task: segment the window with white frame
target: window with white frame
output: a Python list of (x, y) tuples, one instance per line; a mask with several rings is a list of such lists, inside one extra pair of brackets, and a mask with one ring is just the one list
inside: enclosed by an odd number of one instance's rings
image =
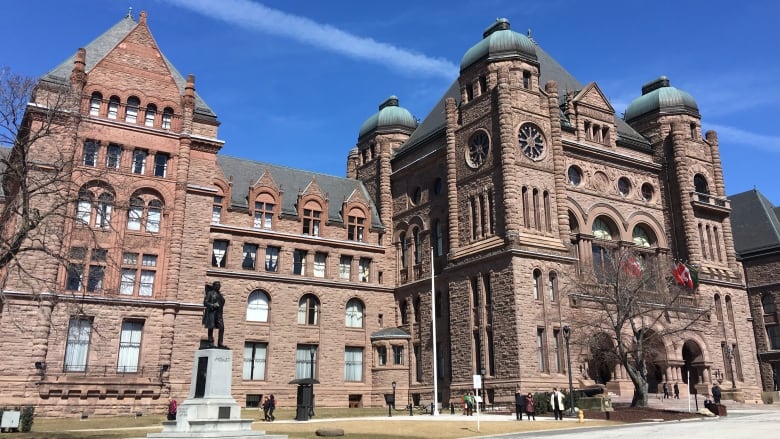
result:
[(117, 368), (117, 372), (122, 373), (134, 373), (138, 372), (139, 358), (140, 360), (141, 341), (144, 323), (143, 321), (138, 321), (126, 320), (122, 323), (120, 339)]
[(393, 364), (396, 365), (403, 365), (404, 363), (404, 350), (403, 346), (395, 345), (392, 347), (393, 351)]
[(76, 214), (76, 218), (78, 222), (84, 225), (90, 225), (91, 220), (92, 206), (92, 200), (93, 196), (90, 192), (83, 190), (79, 193), (79, 198), (77, 202)]
[(122, 258), (122, 263), (120, 283), (120, 295), (136, 295), (146, 297), (153, 296), (154, 292), (158, 259), (158, 255), (124, 252)]
[(369, 282), (370, 278), (370, 272), (371, 262), (372, 262), (370, 258), (360, 258), (359, 263), (359, 276), (361, 282)]
[(306, 259), (307, 251), (295, 249), (293, 255), (293, 274), (300, 275), (306, 275)]
[(96, 140), (85, 140), (83, 148), (83, 165), (91, 167), (95, 167), (97, 164), (97, 160), (99, 144)]
[(153, 172), (154, 176), (161, 177), (166, 177), (167, 173), (168, 163), (170, 159), (170, 155), (165, 153), (157, 152), (154, 157), (154, 168)]
[(317, 297), (312, 294), (306, 294), (300, 299), (298, 309), (298, 316), (297, 320), (298, 324), (313, 326), (318, 325), (319, 319), (319, 313), (320, 303)]
[(353, 298), (348, 301), (346, 307), (346, 318), (345, 325), (350, 328), (363, 328), (363, 322), (364, 310), (363, 303), (359, 299)]
[(136, 280), (137, 275), (138, 253), (126, 252), (123, 254), (120, 287), (120, 294), (125, 295), (134, 295)]
[(161, 125), (163, 129), (172, 129), (173, 109), (169, 107), (166, 107), (163, 111), (162, 119), (162, 123)]
[(313, 209), (303, 209), (303, 235), (319, 236), (321, 211)]
[(93, 92), (91, 96), (89, 114), (92, 116), (99, 116), (101, 106), (103, 98), (101, 92)]
[(261, 342), (246, 342), (244, 347), (243, 366), (242, 379), (247, 380), (265, 380), (265, 373), (267, 353), (267, 343)]
[(221, 220), (223, 197), (221, 196), (214, 196), (213, 204), (212, 209), (212, 218), (211, 220), (212, 224), (219, 224)]
[(339, 261), (339, 278), (341, 279), (350, 280), (352, 260), (353, 260), (352, 256), (342, 255)]
[(144, 202), (141, 198), (135, 197), (131, 197), (128, 212), (128, 216), (127, 229), (133, 231), (140, 231), (141, 229), (142, 220), (144, 207)]
[(151, 296), (153, 295), (156, 273), (157, 259), (157, 255), (152, 255), (144, 254), (142, 257), (142, 268), (140, 272), (139, 292), (139, 296)]
[(132, 169), (132, 173), (137, 174), (145, 174), (145, 165), (148, 154), (147, 150), (137, 149), (133, 151)]
[(278, 272), (278, 263), (280, 248), (272, 246), (266, 247), (265, 260), (265, 270), (269, 272)]
[(129, 123), (136, 123), (137, 121), (138, 112), (140, 104), (140, 100), (134, 96), (128, 98), (126, 106), (125, 117), (125, 121)]
[(365, 218), (363, 217), (361, 212), (356, 209), (352, 211), (360, 214), (352, 215), (348, 215), (348, 240), (357, 241), (363, 242), (364, 238), (364, 228)]
[(317, 375), (317, 345), (303, 344), (298, 344), (296, 350), (296, 360), (295, 379), (311, 378), (314, 379)]
[(551, 302), (557, 301), (557, 274), (554, 272), (550, 272), (549, 274), (547, 283), (548, 297)]
[(345, 347), (344, 362), (345, 366), (344, 373), (344, 380), (350, 382), (361, 382), (363, 379), (363, 348), (359, 347)]
[(540, 291), (542, 278), (541, 280), (542, 275), (540, 270), (533, 270), (533, 281), (532, 288), (533, 296), (535, 300), (539, 300), (541, 296)]
[(121, 158), (121, 154), (122, 148), (118, 145), (112, 143), (108, 145), (106, 159), (106, 167), (110, 169), (118, 169), (120, 166)]
[(114, 198), (112, 194), (105, 192), (98, 197), (98, 202), (96, 208), (96, 215), (95, 226), (101, 228), (109, 228), (112, 210), (114, 202)]
[(269, 297), (263, 290), (255, 290), (249, 295), (247, 304), (246, 321), (264, 322), (268, 322), (269, 312)]
[(146, 108), (144, 121), (144, 125), (148, 127), (153, 127), (155, 122), (156, 112), (157, 114), (157, 108), (155, 104), (148, 104)]
[(214, 240), (212, 247), (212, 261), (211, 265), (214, 267), (226, 267), (226, 256), (228, 245), (228, 240)]
[(72, 317), (69, 323), (68, 334), (65, 347), (64, 372), (82, 372), (86, 371), (88, 353), (91, 333), (92, 318)]
[(254, 220), (253, 227), (261, 229), (270, 230), (272, 229), (273, 215), (274, 204), (265, 202), (255, 202)]
[(258, 245), (254, 244), (245, 243), (243, 246), (242, 264), (242, 268), (247, 269), (253, 270), (255, 267), (257, 257)]
[(380, 366), (385, 366), (387, 363), (387, 348), (384, 346), (378, 346), (377, 349), (377, 365)]
[(107, 116), (110, 119), (117, 119), (118, 115), (120, 101), (119, 97), (115, 96), (111, 96), (109, 100)]
[(313, 273), (314, 277), (324, 278), (326, 274), (326, 269), (327, 253), (316, 252), (315, 255), (313, 267)]
[(163, 206), (160, 200), (152, 199), (154, 200), (150, 200), (147, 206), (146, 227), (146, 232), (154, 233), (158, 233), (160, 230), (160, 226)]

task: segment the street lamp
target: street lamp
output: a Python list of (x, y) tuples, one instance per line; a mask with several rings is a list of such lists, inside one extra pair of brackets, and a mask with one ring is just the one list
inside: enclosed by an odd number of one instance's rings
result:
[(570, 344), (571, 328), (567, 325), (563, 327), (563, 333), (566, 345), (567, 361), (567, 367), (569, 384), (570, 414), (574, 416), (574, 402), (573, 385), (571, 364), (570, 349)]
[[(485, 394), (486, 396), (485, 379), (486, 370), (483, 366), (480, 371), (481, 373), (481, 384), (482, 390), (481, 394), (482, 404), (481, 408), (484, 413), (485, 405)], [(479, 402), (476, 404), (480, 404)]]
[[(391, 404), (393, 409), (395, 408), (395, 404), (396, 388), (396, 383), (394, 380), (392, 383), (393, 395), (392, 404)], [(392, 416), (392, 412), (390, 412), (390, 416)]]

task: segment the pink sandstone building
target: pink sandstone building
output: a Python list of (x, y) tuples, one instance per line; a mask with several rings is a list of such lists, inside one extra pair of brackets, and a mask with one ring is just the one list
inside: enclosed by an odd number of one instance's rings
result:
[[(194, 351), (205, 332), (201, 324), (204, 286), (218, 280), (226, 297), (226, 343), (234, 352), (233, 394), (238, 401), (250, 408), (272, 392), (284, 407), (295, 405), (295, 379), (314, 377), (317, 406), (380, 406), (396, 384), (398, 406), (431, 402), (434, 376), (432, 317), (436, 317), (436, 370), (439, 398), (445, 405), (472, 387), (472, 375), (484, 373), (487, 403), (510, 402), (517, 387), (530, 391), (568, 386), (563, 330), (585, 312), (584, 273), (617, 249), (632, 249), (662, 276), (678, 257), (699, 268), (699, 287), (688, 299), (712, 312), (678, 338), (663, 341), (647, 375), (652, 393), (664, 382), (689, 383), (703, 394), (721, 374), (738, 389), (729, 396), (753, 400), (761, 389), (743, 271), (735, 253), (717, 135), (701, 132), (701, 117), (694, 98), (662, 77), (646, 84), (621, 118), (595, 83), (581, 84), (531, 38), (511, 30), (507, 19), (496, 20), (464, 53), (458, 78), (420, 123), (392, 96), (359, 127), (355, 148), (346, 152), (347, 176), (338, 177), (220, 154), (217, 114), (195, 90), (194, 76), (183, 77), (161, 52), (142, 12), (137, 22), (129, 15), (41, 78), (26, 115), (35, 125), (53, 94), (72, 94), (67, 123), (57, 135), (35, 144), (29, 155), (41, 164), (67, 149), (76, 157), (71, 178), (79, 193), (58, 226), (64, 260), (40, 256), (20, 260), (37, 274), (36, 283), (16, 271), (6, 270), (0, 325), (0, 405), (34, 404), (39, 414), (64, 415), (162, 411), (168, 398), (186, 399)], [(601, 382), (614, 392), (631, 392), (632, 386), (624, 369), (577, 348), (570, 359), (577, 388)]]

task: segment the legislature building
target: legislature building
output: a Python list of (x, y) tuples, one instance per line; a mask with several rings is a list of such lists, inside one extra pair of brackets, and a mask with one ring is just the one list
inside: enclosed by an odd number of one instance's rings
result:
[[(435, 369), (439, 401), (447, 405), (472, 388), (474, 375), (483, 374), (488, 404), (513, 401), (515, 392), (567, 387), (570, 371), (576, 387), (603, 384), (611, 392), (630, 395), (634, 387), (624, 366), (595, 354), (611, 337), (586, 326), (597, 314), (595, 292), (614, 254), (628, 254), (639, 273), (661, 280), (644, 284), (649, 298), (669, 289), (685, 288), (678, 310), (653, 323), (655, 352), (647, 368), (648, 391), (655, 392), (664, 383), (679, 383), (684, 396), (692, 388), (705, 395), (714, 381), (724, 382), (724, 398), (756, 400), (762, 388), (742, 266), (735, 252), (717, 134), (703, 131), (696, 100), (663, 77), (636, 86), (637, 96), (620, 116), (596, 83), (581, 84), (531, 38), (511, 30), (509, 20), (497, 19), (464, 50), (458, 77), (420, 122), (392, 95), (363, 121), (355, 121), (355, 148), (332, 153), (344, 154), (347, 172), (344, 178), (262, 162), (265, 157), (231, 157), (220, 154), (218, 110), (205, 103), (209, 90), (196, 90), (194, 76), (182, 76), (162, 53), (143, 14), (129, 15), (41, 77), (25, 113), (29, 133), (49, 122), (58, 129), (30, 144), (28, 151), (5, 150), (10, 162), (25, 159), (44, 175), (65, 157), (73, 157), (64, 179), (72, 200), (57, 207), (62, 214), (43, 220), (30, 239), (58, 246), (56, 251), (25, 252), (4, 270), (0, 330), (0, 405), (33, 404), (42, 416), (163, 411), (170, 396), (182, 402), (188, 395), (194, 353), (205, 333), (202, 323), (204, 286), (220, 281), (225, 298), (225, 344), (234, 351), (232, 395), (243, 405), (255, 408), (264, 395), (275, 394), (280, 406), (295, 406), (296, 379), (315, 378), (316, 406), (351, 407), (384, 405), (384, 394), (396, 391), (397, 406), (432, 402)], [(6, 213), (15, 203), (19, 186), (6, 171), (2, 195)], [(666, 330), (692, 314), (699, 315), (677, 332)], [(567, 358), (563, 328), (571, 328), (571, 358)], [(37, 201), (57, 205), (56, 193)], [(674, 267), (685, 286), (671, 282)]]

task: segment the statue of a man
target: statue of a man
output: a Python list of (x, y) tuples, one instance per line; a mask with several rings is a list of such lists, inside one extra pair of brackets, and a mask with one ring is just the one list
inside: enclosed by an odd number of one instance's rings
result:
[(222, 348), (227, 348), (223, 343), (224, 322), (223, 319), (223, 310), (225, 302), (224, 296), (220, 292), (221, 285), (219, 281), (215, 281), (211, 286), (207, 285), (205, 288), (203, 320), (203, 324), (208, 330), (208, 339), (209, 347), (214, 347), (214, 341), (213, 332), (214, 328), (218, 329), (218, 342), (217, 347)]

